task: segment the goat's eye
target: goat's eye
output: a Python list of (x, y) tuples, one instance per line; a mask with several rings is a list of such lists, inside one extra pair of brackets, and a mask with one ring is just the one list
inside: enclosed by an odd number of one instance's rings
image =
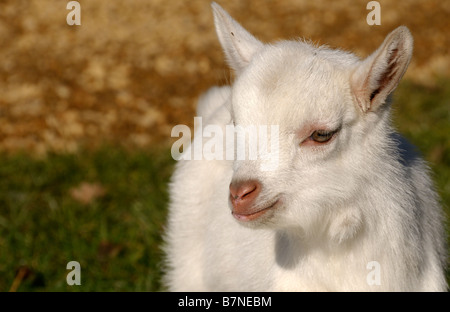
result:
[(336, 132), (337, 131), (318, 130), (317, 130), (313, 132), (310, 138), (314, 141), (318, 143), (325, 143), (329, 141), (333, 136)]

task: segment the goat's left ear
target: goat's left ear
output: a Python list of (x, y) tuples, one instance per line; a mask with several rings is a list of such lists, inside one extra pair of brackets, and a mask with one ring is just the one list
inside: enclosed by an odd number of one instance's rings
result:
[(386, 38), (381, 46), (377, 50), (358, 65), (352, 74), (350, 83), (352, 91), (360, 108), (363, 112), (376, 111), (386, 100), (389, 95), (394, 91), (405, 72), (409, 64), (412, 55), (413, 47), (413, 39), (411, 34), (407, 27), (401, 26), (390, 33)]
[(228, 63), (238, 74), (248, 65), (256, 51), (257, 51), (263, 47), (263, 43), (257, 39), (246, 30), (227, 13), (221, 6), (214, 2), (212, 4), (216, 31), (220, 42), (227, 58)]

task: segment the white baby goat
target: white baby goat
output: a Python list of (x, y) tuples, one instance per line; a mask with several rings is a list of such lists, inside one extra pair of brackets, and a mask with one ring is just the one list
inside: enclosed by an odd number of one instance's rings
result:
[[(442, 212), (425, 163), (392, 127), (390, 117), (390, 97), (406, 70), (413, 51), (413, 39), (407, 27), (400, 27), (390, 33), (374, 53), (362, 61), (352, 54), (323, 47), (316, 47), (302, 41), (282, 41), (271, 45), (261, 43), (243, 28), (218, 5), (212, 3), (216, 30), (229, 63), (238, 76), (231, 87), (215, 87), (200, 99), (198, 114), (203, 117), (203, 124), (228, 125), (279, 125), (279, 162), (276, 170), (261, 170), (260, 160), (182, 160), (178, 162), (170, 187), (171, 200), (166, 240), (167, 271), (165, 281), (169, 289), (175, 291), (444, 291), (448, 288), (445, 279), (446, 247)], [(207, 140), (197, 135), (194, 140)]]

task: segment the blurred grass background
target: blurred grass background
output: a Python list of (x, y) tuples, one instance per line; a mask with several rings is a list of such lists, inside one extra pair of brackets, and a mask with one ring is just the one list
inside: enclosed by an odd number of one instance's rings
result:
[[(50, 154), (44, 159), (34, 159), (24, 154), (0, 157), (0, 210), (0, 290), (44, 291), (146, 291), (159, 289), (160, 285), (161, 234), (163, 230), (167, 197), (166, 186), (173, 165), (169, 151), (127, 151), (113, 147), (104, 147), (97, 150), (72, 154)], [(68, 286), (66, 282), (66, 264), (72, 260), (80, 262), (82, 286)]]
[[(0, 0), (0, 291), (161, 291), (161, 235), (164, 229), (168, 194), (166, 188), (174, 163), (170, 155), (170, 131), (176, 123), (192, 126), (196, 100), (209, 86), (228, 83), (230, 75), (215, 35), (209, 1), (203, 0), (184, 1), (178, 0), (81, 1), (81, 26), (67, 26), (67, 1), (47, 0)], [(352, 51), (361, 57), (366, 56), (380, 44), (388, 32), (402, 24), (409, 27), (415, 39), (415, 52), (409, 69), (394, 97), (394, 121), (398, 129), (419, 148), (432, 167), (435, 182), (447, 214), (450, 214), (450, 88), (449, 25), (450, 1), (380, 1), (382, 26), (367, 26), (367, 1), (236, 0), (218, 2), (248, 29), (263, 41), (300, 37)], [(66, 264), (73, 259), (81, 264), (81, 286), (68, 286)]]

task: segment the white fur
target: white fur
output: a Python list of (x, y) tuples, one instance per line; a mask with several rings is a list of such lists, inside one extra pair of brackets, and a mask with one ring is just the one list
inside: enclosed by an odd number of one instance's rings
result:
[[(238, 75), (232, 86), (212, 89), (200, 100), (198, 113), (204, 117), (204, 125), (215, 124), (224, 127), (232, 120), (239, 125), (280, 125), (280, 157), (277, 171), (259, 171), (259, 161), (194, 160), (178, 162), (170, 186), (171, 199), (166, 237), (167, 269), (165, 281), (169, 289), (175, 291), (445, 291), (447, 287), (444, 272), (446, 254), (442, 212), (425, 163), (414, 150), (391, 126), (389, 97), (406, 70), (412, 54), (412, 37), (406, 27), (400, 27), (387, 36), (380, 48), (363, 61), (351, 54), (322, 47), (316, 47), (301, 41), (283, 41), (272, 45), (262, 44), (245, 30), (218, 5), (213, 3), (216, 29), (229, 63)], [(282, 203), (270, 212), (268, 217), (245, 223), (236, 221), (229, 212), (229, 182), (256, 178), (262, 186), (259, 202), (280, 197)], [(316, 124), (332, 129), (340, 128), (335, 138), (322, 146), (301, 145), (304, 138), (301, 129)], [(367, 278), (371, 272), (366, 266), (374, 260), (380, 264), (380, 285), (369, 285)]]

